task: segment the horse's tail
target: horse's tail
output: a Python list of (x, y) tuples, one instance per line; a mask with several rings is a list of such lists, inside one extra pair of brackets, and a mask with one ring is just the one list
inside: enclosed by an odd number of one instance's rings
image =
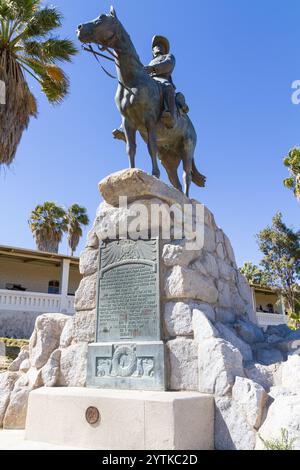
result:
[(197, 185), (200, 187), (205, 187), (206, 177), (200, 173), (197, 169), (194, 159), (193, 158), (192, 169), (192, 181)]

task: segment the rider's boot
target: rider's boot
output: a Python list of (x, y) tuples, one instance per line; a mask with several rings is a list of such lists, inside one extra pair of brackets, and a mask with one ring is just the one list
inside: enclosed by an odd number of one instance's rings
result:
[(169, 86), (165, 87), (165, 96), (167, 107), (167, 108), (162, 114), (162, 118), (161, 118), (166, 127), (170, 129), (174, 127), (176, 123), (176, 115), (175, 94), (175, 90), (173, 86)]
[(122, 127), (115, 129), (112, 131), (112, 134), (114, 138), (115, 139), (123, 141), (126, 143), (126, 137), (124, 131)]

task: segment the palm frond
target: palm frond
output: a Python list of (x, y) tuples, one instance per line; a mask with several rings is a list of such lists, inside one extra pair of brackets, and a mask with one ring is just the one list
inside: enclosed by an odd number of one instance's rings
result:
[(61, 26), (62, 15), (53, 7), (42, 7), (42, 0), (0, 0), (0, 79), (6, 84), (6, 104), (0, 107), (0, 164), (10, 165), (15, 156), (17, 147), (20, 141), (23, 132), (27, 127), (31, 116), (37, 116), (37, 103), (28, 86), (27, 79), (33, 78), (37, 80), (51, 104), (60, 103), (67, 94), (69, 87), (69, 80), (62, 70), (55, 63), (59, 61), (71, 61), (72, 56), (76, 54), (76, 48), (70, 40), (51, 37), (51, 31)]
[(45, 94), (50, 102), (53, 104), (58, 104), (63, 101), (63, 99), (67, 96), (69, 87), (69, 81), (67, 77), (65, 77), (65, 79), (61, 81), (56, 81), (51, 78), (49, 76), (42, 78), (41, 86), (42, 90)]
[(42, 251), (58, 252), (58, 248), (63, 236), (63, 233), (67, 231), (67, 226), (66, 213), (64, 209), (56, 204), (57, 203), (47, 201), (43, 205), (39, 205), (32, 211), (29, 222), (28, 220), (29, 225), (37, 244), (37, 248)]
[(34, 72), (38, 77), (42, 90), (52, 104), (58, 104), (65, 98), (68, 93), (69, 87), (69, 82), (68, 78), (65, 74), (62, 69), (52, 64), (45, 64), (40, 61), (29, 58), (22, 58), (18, 57), (21, 62), (21, 67), (24, 64), (28, 65)]
[(0, 0), (0, 18), (3, 20), (14, 20), (16, 17), (16, 11), (15, 6), (13, 3), (6, 0)]
[(44, 76), (42, 75), (46, 74), (45, 68), (45, 64), (39, 60), (31, 58), (32, 57), (26, 57), (20, 54), (16, 57), (17, 62), (19, 62), (22, 68), (24, 64), (32, 70), (35, 74), (39, 76)]
[(65, 81), (66, 80), (66, 76), (61, 68), (53, 64), (49, 64), (45, 65), (45, 71), (49, 78), (55, 82), (59, 82), (60, 83)]
[(46, 35), (51, 31), (61, 26), (62, 16), (55, 7), (46, 7), (37, 11), (29, 22), (27, 26), (24, 31), (23, 36), (24, 38), (37, 37), (42, 37)]
[(0, 0), (0, 16), (8, 19), (22, 21), (28, 21), (32, 16), (41, 4), (41, 0)]
[(67, 213), (68, 227), (68, 244), (71, 250), (72, 256), (76, 249), (79, 243), (80, 237), (83, 235), (82, 226), (87, 226), (89, 223), (89, 219), (86, 208), (77, 204), (73, 204), (69, 209)]
[(28, 101), (30, 113), (31, 116), (36, 117), (37, 117), (38, 113), (38, 110), (37, 103), (36, 99), (32, 93), (30, 92), (29, 94)]
[(62, 61), (66, 62), (70, 62), (72, 58), (78, 51), (74, 44), (72, 40), (64, 39), (51, 38), (46, 41), (42, 42), (36, 41), (24, 41), (24, 49), (27, 55), (33, 58), (38, 59), (42, 61), (49, 62)]
[(38, 10), (41, 2), (40, 0), (0, 0), (0, 24), (1, 28), (0, 32), (0, 36), (2, 36), (2, 43), (5, 39), (10, 41), (9, 47), (12, 48), (22, 37), (25, 27), (30, 21)]

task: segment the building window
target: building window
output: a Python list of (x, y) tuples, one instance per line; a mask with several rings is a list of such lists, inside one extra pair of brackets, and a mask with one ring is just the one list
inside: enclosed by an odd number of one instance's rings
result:
[(59, 289), (60, 285), (59, 281), (49, 281), (48, 288), (48, 293), (51, 294), (59, 294)]

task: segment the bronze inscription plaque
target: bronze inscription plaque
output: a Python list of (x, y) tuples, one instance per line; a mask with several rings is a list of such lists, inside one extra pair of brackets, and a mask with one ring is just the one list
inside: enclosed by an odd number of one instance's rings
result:
[(159, 243), (157, 239), (150, 240), (118, 240), (103, 242), (100, 247), (100, 262), (98, 286), (97, 341), (101, 342), (110, 341), (136, 340), (143, 341), (160, 340), (160, 302), (159, 279)]

